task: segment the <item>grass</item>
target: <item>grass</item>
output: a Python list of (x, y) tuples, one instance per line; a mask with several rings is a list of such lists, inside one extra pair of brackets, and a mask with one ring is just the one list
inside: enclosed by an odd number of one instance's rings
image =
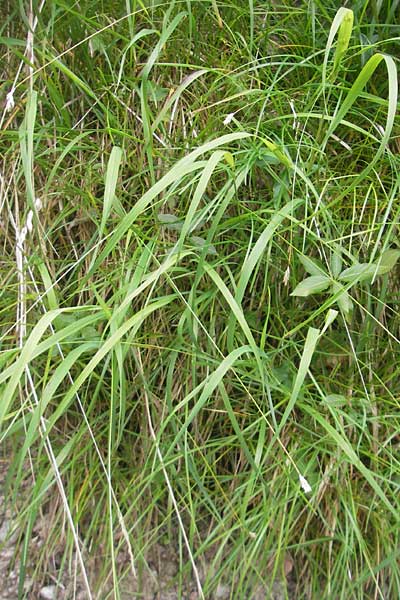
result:
[[(395, 2), (353, 1), (351, 11), (331, 1), (257, 3), (244, 1), (80, 2), (3, 3), (0, 39), (2, 51), (1, 184), (1, 368), (0, 442), (9, 463), (7, 497), (19, 519), (20, 598), (27, 575), (41, 586), (52, 568), (60, 582), (76, 570), (88, 598), (121, 598), (125, 570), (142, 580), (154, 548), (161, 543), (179, 556), (180, 569), (174, 583), (181, 598), (188, 581), (196, 583), (198, 598), (212, 598), (220, 585), (228, 586), (231, 599), (252, 598), (261, 585), (267, 598), (278, 580), (286, 598), (397, 598), (400, 594), (399, 545), (399, 315), (398, 254), (399, 135), (397, 60), (400, 36)], [(40, 554), (29, 562), (34, 526), (44, 513), (51, 526)]]

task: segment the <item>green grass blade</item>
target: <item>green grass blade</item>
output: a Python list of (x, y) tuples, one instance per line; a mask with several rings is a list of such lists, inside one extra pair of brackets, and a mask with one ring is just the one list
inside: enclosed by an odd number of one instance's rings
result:
[(277, 434), (281, 432), (294, 408), (300, 392), (306, 378), (316, 346), (320, 336), (320, 330), (315, 328), (310, 327), (308, 331), (301, 359), (291, 395), (288, 404), (285, 409), (284, 413), (279, 423)]
[(107, 220), (113, 207), (117, 183), (118, 177), (122, 156), (122, 149), (115, 146), (113, 148), (108, 162), (105, 180), (105, 186), (102, 217), (98, 235), (102, 236), (104, 232)]

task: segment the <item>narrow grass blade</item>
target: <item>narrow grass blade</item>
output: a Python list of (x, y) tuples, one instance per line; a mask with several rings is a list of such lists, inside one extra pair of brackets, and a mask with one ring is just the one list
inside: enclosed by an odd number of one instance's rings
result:
[[(242, 355), (251, 351), (251, 347), (246, 345), (236, 349), (223, 359), (216, 370), (207, 378), (202, 392), (177, 435), (176, 435), (171, 447), (175, 447), (185, 433), (189, 426), (197, 416), (220, 384), (226, 374), (233, 366)], [(187, 399), (180, 404), (187, 404)]]
[(397, 523), (399, 520), (399, 513), (389, 500), (376, 480), (375, 476), (362, 462), (346, 437), (344, 431), (339, 432), (328, 422), (324, 416), (310, 407), (306, 408), (313, 417), (329, 434), (332, 439), (342, 451), (352, 465), (353, 464), (364, 477), (378, 497), (381, 499), (385, 506), (395, 518)]
[[(373, 168), (384, 152), (388, 144), (393, 127), (397, 108), (398, 86), (397, 69), (393, 58), (388, 55), (378, 53), (370, 58), (361, 71), (357, 78), (337, 112), (330, 125), (321, 148), (325, 149), (328, 140), (342, 121), (357, 99), (381, 62), (384, 61), (387, 69), (389, 94), (388, 99), (388, 109), (386, 123), (381, 142), (372, 160), (352, 182), (350, 188), (353, 189), (360, 183)], [(348, 193), (349, 189), (345, 188), (340, 194), (341, 198)]]
[(186, 12), (181, 12), (176, 15), (172, 21), (162, 32), (159, 40), (153, 50), (146, 64), (141, 73), (141, 77), (147, 79), (162, 50), (166, 43), (177, 27), (184, 17), (188, 16)]
[(99, 230), (99, 236), (103, 235), (107, 220), (113, 207), (117, 182), (122, 156), (122, 148), (115, 146), (113, 148), (108, 162), (105, 180), (105, 189), (104, 194), (102, 218)]
[(47, 313), (41, 318), (32, 331), (25, 343), (18, 358), (13, 366), (9, 370), (11, 375), (8, 383), (2, 395), (0, 406), (0, 428), (13, 400), (15, 392), (22, 376), (27, 366), (34, 355), (40, 341), (43, 335), (49, 326), (62, 311), (51, 311)]
[(152, 201), (172, 184), (183, 179), (188, 174), (195, 170), (202, 168), (204, 165), (195, 162), (198, 157), (220, 146), (249, 137), (250, 133), (240, 132), (222, 136), (197, 148), (182, 159), (167, 173), (146, 192), (124, 218), (116, 228), (114, 232), (92, 267), (91, 271), (96, 270), (101, 263), (108, 255), (129, 229), (140, 214), (145, 211)]
[(291, 395), (287, 406), (279, 424), (277, 435), (281, 432), (295, 406), (297, 399), (307, 374), (320, 334), (320, 330), (315, 328), (310, 327), (308, 331), (301, 359)]
[(243, 311), (218, 273), (209, 265), (205, 264), (204, 267), (205, 272), (209, 275), (218, 288), (231, 309), (232, 313), (240, 325), (243, 332), (251, 348), (258, 366), (261, 378), (263, 381), (265, 375), (263, 366), (260, 355), (260, 351), (255, 341), (245, 317)]
[(155, 132), (157, 128), (165, 119), (169, 110), (178, 100), (186, 89), (200, 77), (208, 72), (205, 68), (192, 73), (186, 77), (173, 93), (169, 96), (161, 109), (156, 116), (152, 125), (152, 132)]
[(34, 182), (34, 132), (37, 109), (37, 101), (38, 95), (36, 91), (29, 92), (26, 112), (24, 120), (19, 130), (19, 136), (22, 162), (26, 185), (28, 204), (32, 210), (35, 202)]
[(323, 65), (322, 76), (322, 81), (323, 87), (325, 90), (327, 67), (329, 55), (335, 36), (339, 31), (337, 45), (334, 56), (333, 73), (336, 73), (338, 67), (347, 50), (351, 36), (353, 27), (354, 14), (352, 10), (344, 7), (340, 7), (336, 14), (331, 26), (326, 46)]
[(131, 330), (137, 331), (147, 316), (170, 303), (176, 296), (170, 295), (148, 304), (147, 306), (136, 313), (130, 318), (113, 333), (109, 337), (84, 368), (70, 387), (60, 402), (56, 410), (49, 420), (47, 431), (49, 431), (54, 424), (58, 419), (66, 410), (77, 392), (83, 384), (91, 375), (96, 367), (109, 353), (127, 332)]
[(185, 219), (179, 239), (178, 246), (180, 248), (185, 238), (190, 231), (194, 229), (195, 225), (194, 218), (199, 205), (208, 185), (214, 171), (220, 161), (224, 158), (225, 154), (223, 151), (215, 151), (210, 157), (203, 170), (188, 210)]
[[(261, 259), (266, 250), (267, 245), (271, 240), (276, 230), (286, 217), (292, 214), (294, 210), (302, 203), (301, 199), (296, 201), (287, 203), (284, 207), (273, 215), (270, 221), (258, 239), (250, 253), (244, 262), (242, 266), (238, 283), (234, 296), (236, 302), (239, 306), (243, 299), (250, 278), (256, 266)], [(234, 329), (234, 315), (232, 314), (229, 320), (228, 327), (228, 348), (233, 349)]]

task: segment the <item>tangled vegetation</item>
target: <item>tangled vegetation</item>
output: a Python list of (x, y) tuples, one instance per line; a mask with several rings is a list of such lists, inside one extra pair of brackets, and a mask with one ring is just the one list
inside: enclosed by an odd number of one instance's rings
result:
[[(9, 465), (6, 494), (19, 519), (20, 598), (28, 575), (43, 583), (51, 558), (57, 555), (57, 578), (76, 570), (89, 598), (120, 598), (124, 573), (140, 578), (149, 568), (151, 549), (161, 541), (179, 555), (180, 569), (174, 580), (181, 598), (187, 581), (195, 580), (198, 598), (213, 598), (222, 584), (232, 599), (250, 599), (261, 585), (269, 599), (278, 580), (286, 598), (390, 599), (400, 597), (399, 540), (400, 424), (398, 230), (400, 177), (397, 60), (399, 48), (398, 0), (355, 0), (349, 10), (330, 0), (255, 2), (251, 0), (89, 1), (2, 3), (1, 163), (0, 436), (2, 455)], [(35, 523), (43, 513), (50, 523), (46, 542), (32, 567), (29, 557)]]

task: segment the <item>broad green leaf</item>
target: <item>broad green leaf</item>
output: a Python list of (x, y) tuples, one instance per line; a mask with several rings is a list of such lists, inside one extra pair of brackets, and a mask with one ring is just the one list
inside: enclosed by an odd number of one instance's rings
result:
[(206, 249), (206, 254), (216, 255), (218, 254), (216, 249), (214, 245), (209, 243), (203, 238), (199, 236), (191, 236), (190, 238), (190, 242), (195, 246), (202, 249)]
[(168, 229), (168, 230), (181, 232), (183, 227), (183, 221), (178, 219), (176, 215), (165, 213), (159, 213), (157, 217), (160, 224), (164, 227)]
[(333, 249), (332, 251), (330, 263), (331, 269), (332, 274), (333, 278), (338, 278), (340, 273), (342, 270), (342, 263), (343, 265), (341, 250), (338, 246), (337, 248)]
[(377, 273), (377, 267), (375, 264), (365, 263), (358, 263), (349, 268), (346, 269), (340, 273), (339, 278), (342, 281), (351, 283), (355, 283), (358, 281), (363, 281), (372, 280)]
[(343, 271), (338, 277), (341, 281), (354, 283), (358, 281), (372, 281), (374, 277), (388, 273), (395, 265), (400, 256), (400, 251), (394, 250), (388, 250), (382, 254), (381, 258), (375, 263), (359, 263)]
[(345, 406), (348, 402), (344, 396), (340, 394), (329, 394), (323, 399), (323, 403), (325, 404), (329, 404), (331, 406), (340, 407)]
[(316, 276), (326, 275), (325, 271), (320, 261), (311, 258), (305, 255), (300, 254), (299, 259), (307, 273), (311, 275)]
[(235, 165), (235, 162), (233, 154), (230, 152), (225, 152), (224, 154), (224, 158), (226, 162), (231, 168), (232, 169), (234, 169)]
[(312, 294), (324, 292), (328, 288), (331, 283), (331, 279), (324, 275), (316, 275), (307, 278), (298, 284), (291, 294), (291, 296), (307, 297)]
[(345, 315), (346, 319), (349, 320), (354, 307), (353, 308), (353, 303), (348, 292), (344, 291), (339, 297), (337, 300), (338, 305)]
[(380, 258), (376, 263), (377, 269), (377, 274), (382, 275), (388, 273), (396, 264), (400, 256), (400, 250), (388, 250), (383, 253)]
[(176, 215), (165, 213), (159, 213), (157, 216), (159, 222), (165, 225), (167, 225), (179, 223), (179, 219)]
[(321, 334), (324, 334), (326, 331), (335, 320), (339, 312), (333, 309), (329, 309), (326, 315), (325, 320), (325, 321)]
[(336, 301), (340, 309), (344, 315), (347, 321), (349, 321), (353, 310), (353, 303), (349, 294), (338, 282), (334, 282), (332, 286), (332, 290), (335, 295), (339, 294)]

